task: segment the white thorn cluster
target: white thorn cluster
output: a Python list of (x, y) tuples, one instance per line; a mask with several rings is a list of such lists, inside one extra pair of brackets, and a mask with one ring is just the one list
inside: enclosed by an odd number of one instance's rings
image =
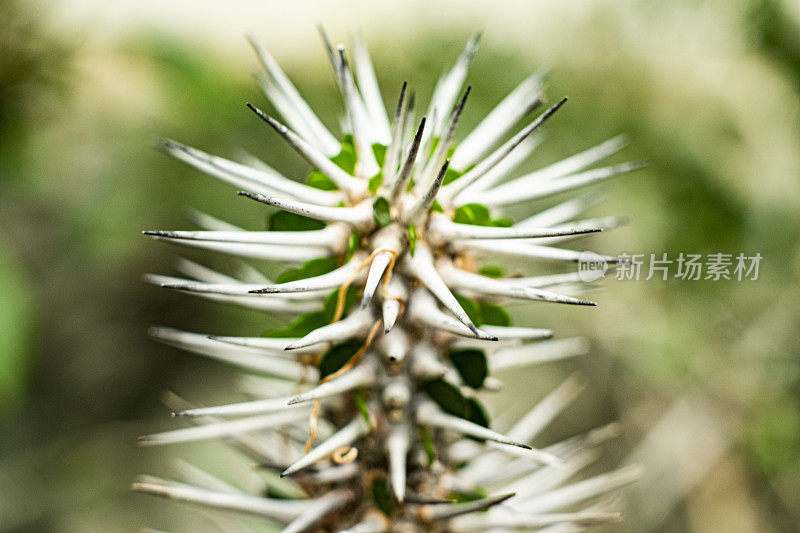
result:
[(516, 222), (502, 218), (499, 209), (583, 187), (642, 167), (640, 162), (590, 168), (626, 145), (620, 136), (537, 171), (508, 178), (541, 141), (541, 128), (566, 100), (562, 99), (505, 140), (514, 127), (543, 102), (543, 72), (531, 74), (492, 110), (474, 130), (458, 141), (457, 126), (471, 88), (462, 89), (481, 36), (476, 34), (436, 86), (426, 115), (416, 122), (414, 94), (404, 83), (391, 121), (385, 109), (369, 53), (359, 37), (353, 38), (353, 74), (344, 45), (334, 46), (322, 35), (345, 106), (345, 137), (341, 141), (320, 121), (272, 56), (249, 38), (263, 68), (257, 79), (283, 123), (251, 104), (247, 106), (316, 169), (305, 183), (287, 177), (250, 156), (237, 163), (170, 140), (161, 145), (166, 153), (239, 189), (241, 195), (276, 209), (267, 231), (249, 231), (199, 213), (193, 217), (200, 230), (144, 232), (159, 240), (250, 259), (283, 262), (293, 266), (274, 281), (245, 264), (232, 276), (184, 259), (176, 265), (182, 277), (146, 275), (147, 282), (204, 298), (297, 318), (284, 329), (255, 337), (233, 337), (151, 328), (153, 338), (240, 368), (250, 375), (241, 386), (254, 400), (209, 407), (192, 406), (173, 394), (166, 399), (170, 408), (193, 426), (142, 437), (141, 444), (156, 445), (221, 438), (275, 473), (265, 487), (284, 498), (247, 494), (188, 464), (179, 469), (186, 483), (145, 476), (133, 485), (136, 490), (219, 509), (261, 517), (283, 525), (283, 531), (514, 531), (555, 526), (569, 532), (620, 519), (609, 493), (639, 476), (636, 466), (573, 482), (572, 477), (598, 457), (598, 446), (618, 432), (613, 425), (539, 449), (531, 446), (541, 432), (583, 389), (580, 380), (573, 376), (533, 407), (503, 434), (492, 429), (475, 393), (503, 386), (487, 373), (584, 355), (588, 344), (581, 338), (550, 340), (551, 329), (512, 325), (500, 303), (511, 299), (579, 305), (595, 304), (570, 294), (584, 290), (577, 272), (503, 277), (496, 269), (480, 269), (484, 255), (511, 256), (523, 271), (538, 260), (575, 263), (581, 252), (552, 245), (622, 224), (616, 217), (574, 220), (595, 203), (595, 195), (568, 200)]

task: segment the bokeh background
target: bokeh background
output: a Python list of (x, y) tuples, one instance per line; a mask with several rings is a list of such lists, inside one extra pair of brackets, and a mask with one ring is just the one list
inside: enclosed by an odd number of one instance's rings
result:
[[(168, 473), (171, 455), (185, 456), (228, 479), (238, 479), (219, 446), (139, 450), (135, 436), (173, 425), (158, 396), (167, 388), (208, 404), (232, 394), (233, 371), (148, 341), (147, 326), (165, 324), (196, 331), (253, 334), (275, 319), (195, 300), (142, 284), (143, 272), (170, 273), (179, 250), (141, 237), (140, 229), (191, 227), (184, 217), (190, 206), (254, 229), (264, 224), (264, 209), (150, 148), (163, 135), (224, 155), (245, 148), (290, 175), (303, 176), (309, 169), (243, 107), (246, 100), (265, 104), (250, 74), (257, 66), (242, 36), (251, 31), (267, 46), (329, 125), (336, 125), (342, 107), (314, 25), (321, 21), (336, 40), (359, 28), (370, 45), (387, 102), (406, 78), (424, 100), (475, 28), (485, 35), (469, 79), (474, 89), (461, 126), (465, 131), (533, 69), (550, 66), (549, 98), (568, 94), (572, 100), (547, 127), (547, 139), (527, 165), (532, 169), (626, 131), (632, 142), (618, 160), (648, 158), (650, 168), (612, 183), (598, 213), (628, 215), (630, 226), (579, 243), (603, 252), (762, 254), (758, 281), (605, 281), (593, 296), (601, 305), (593, 309), (515, 308), (515, 316), (556, 330), (560, 336), (584, 334), (593, 341), (591, 356), (538, 368), (529, 376), (504, 376), (506, 391), (485, 399), (500, 421), (504, 407), (518, 414), (575, 370), (581, 372), (587, 391), (542, 438), (543, 444), (615, 419), (623, 421), (624, 435), (610, 445), (601, 467), (632, 461), (645, 462), (648, 476), (629, 490), (625, 531), (797, 531), (800, 520), (800, 247), (800, 4), (793, 0), (447, 1), (366, 2), (203, 0), (108, 2), (100, 0), (3, 0), (0, 4), (0, 531), (135, 531), (144, 526), (187, 531), (207, 529), (191, 509), (127, 491), (136, 473)], [(257, 483), (245, 464), (240, 479)], [(226, 261), (189, 254), (225, 268)]]

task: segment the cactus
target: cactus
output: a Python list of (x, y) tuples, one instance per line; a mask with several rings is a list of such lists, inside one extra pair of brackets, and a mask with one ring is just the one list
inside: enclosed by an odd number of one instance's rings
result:
[[(501, 209), (583, 187), (641, 167), (639, 162), (589, 169), (625, 146), (620, 136), (534, 172), (507, 179), (540, 142), (540, 129), (567, 100), (562, 99), (531, 120), (528, 116), (543, 103), (543, 73), (528, 76), (466, 136), (457, 136), (457, 126), (471, 89), (462, 90), (480, 35), (473, 36), (453, 66), (438, 81), (426, 114), (417, 120), (414, 96), (404, 83), (391, 118), (385, 109), (367, 48), (356, 38), (352, 51), (354, 74), (343, 46), (333, 47), (322, 34), (346, 109), (343, 138), (338, 140), (316, 116), (270, 54), (250, 39), (263, 70), (258, 81), (283, 122), (248, 104), (249, 108), (315, 168), (303, 183), (289, 179), (255, 158), (237, 163), (170, 140), (161, 145), (166, 153), (241, 190), (240, 195), (274, 208), (267, 231), (247, 231), (205, 215), (198, 215), (199, 231), (145, 231), (158, 240), (251, 259), (283, 262), (293, 265), (273, 281), (249, 266), (233, 277), (183, 259), (178, 266), (186, 278), (148, 275), (150, 283), (213, 300), (296, 318), (284, 328), (252, 337), (217, 336), (158, 327), (150, 330), (155, 339), (267, 377), (260, 383), (262, 398), (226, 405), (196, 408), (173, 396), (170, 407), (194, 426), (142, 437), (142, 444), (153, 445), (221, 438), (277, 473), (269, 495), (245, 493), (204, 473), (189, 475), (191, 484), (147, 476), (134, 483), (134, 489), (215, 509), (253, 515), (281, 525), (284, 531), (496, 531), (552, 528), (571, 532), (620, 517), (610, 493), (638, 476), (636, 466), (572, 482), (573, 476), (597, 456), (596, 447), (618, 432), (615, 423), (537, 450), (529, 443), (581, 390), (580, 382), (572, 376), (502, 434), (492, 429), (475, 392), (502, 385), (488, 373), (576, 356), (588, 349), (583, 338), (553, 339), (550, 329), (511, 325), (509, 314), (497, 303), (512, 299), (585, 306), (579, 272), (510, 278), (481, 261), (487, 255), (509, 256), (526, 266), (538, 260), (575, 263), (580, 252), (557, 246), (573, 238), (619, 226), (619, 218), (575, 219), (594, 202), (594, 194), (572, 199), (518, 221), (501, 216)], [(530, 121), (505, 141), (517, 123)]]

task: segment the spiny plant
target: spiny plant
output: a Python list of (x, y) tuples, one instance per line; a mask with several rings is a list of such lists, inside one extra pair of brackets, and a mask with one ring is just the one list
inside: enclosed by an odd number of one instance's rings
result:
[(543, 73), (536, 72), (524, 80), (457, 144), (455, 131), (471, 88), (461, 91), (480, 38), (477, 34), (437, 84), (426, 114), (416, 123), (414, 94), (403, 84), (391, 121), (385, 109), (368, 51), (357, 37), (353, 44), (354, 76), (342, 45), (334, 48), (322, 34), (346, 110), (341, 141), (316, 116), (270, 54), (250, 39), (263, 69), (257, 80), (286, 125), (251, 104), (246, 105), (314, 167), (303, 183), (288, 178), (249, 155), (243, 163), (221, 158), (170, 140), (161, 145), (164, 151), (189, 165), (244, 190), (241, 195), (274, 208), (267, 231), (248, 231), (202, 214), (196, 219), (201, 231), (146, 231), (159, 240), (247, 258), (292, 264), (273, 281), (249, 266), (233, 277), (183, 259), (177, 268), (189, 278), (148, 275), (150, 283), (221, 302), (296, 317), (286, 327), (253, 337), (214, 336), (158, 327), (151, 332), (160, 341), (263, 375), (244, 387), (258, 398), (222, 406), (196, 407), (173, 395), (167, 401), (172, 410), (195, 426), (142, 437), (142, 444), (155, 445), (221, 438), (275, 473), (263, 494), (248, 494), (197, 469), (184, 470), (191, 484), (146, 476), (134, 484), (134, 489), (215, 509), (255, 515), (283, 525), (283, 531), (500, 531), (554, 527), (567, 532), (618, 519), (610, 493), (638, 476), (637, 466), (573, 482), (573, 476), (597, 457), (597, 446), (618, 432), (614, 423), (538, 450), (529, 444), (580, 391), (580, 382), (572, 376), (501, 434), (493, 429), (475, 392), (500, 388), (501, 383), (488, 373), (577, 356), (588, 348), (582, 338), (553, 339), (550, 329), (512, 326), (509, 313), (497, 303), (512, 299), (575, 305), (595, 305), (574, 295), (587, 287), (578, 273), (504, 276), (501, 269), (481, 262), (485, 256), (509, 256), (523, 269), (538, 260), (575, 263), (581, 253), (553, 245), (619, 225), (619, 218), (573, 220), (594, 203), (594, 195), (571, 199), (518, 221), (502, 216), (500, 209), (583, 187), (641, 167), (639, 162), (588, 169), (626, 144), (620, 136), (537, 171), (511, 179), (507, 178), (541, 141), (539, 129), (566, 102), (563, 98), (507, 139), (510, 130), (543, 102)]

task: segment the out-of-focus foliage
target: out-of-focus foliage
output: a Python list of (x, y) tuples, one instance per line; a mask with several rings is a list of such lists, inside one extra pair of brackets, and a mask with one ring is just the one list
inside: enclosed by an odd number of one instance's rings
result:
[[(741, 531), (792, 531), (800, 520), (800, 322), (798, 316), (800, 257), (800, 35), (797, 9), (776, 0), (747, 2), (630, 2), (587, 8), (587, 16), (552, 34), (553, 50), (536, 50), (488, 32), (469, 79), (474, 88), (462, 122), (467, 131), (516, 83), (543, 63), (552, 67), (549, 97), (570, 96), (570, 102), (547, 127), (547, 139), (525, 168), (535, 168), (625, 131), (633, 142), (619, 159), (648, 158), (650, 169), (615, 182), (597, 213), (628, 213), (631, 226), (589, 239), (592, 248), (613, 253), (762, 253), (759, 281), (603, 281), (597, 309), (537, 307), (525, 320), (555, 329), (560, 337), (583, 333), (595, 341), (591, 356), (572, 363), (588, 380), (588, 395), (542, 437), (545, 442), (620, 417), (627, 433), (607, 462), (621, 461), (676, 400), (692, 395), (714, 406), (724, 433), (722, 455), (704, 467), (699, 483), (656, 519), (638, 505), (628, 513), (631, 531), (724, 530), (734, 520)], [(161, 409), (157, 396), (166, 388), (208, 399), (232, 383), (228, 369), (146, 341), (145, 327), (156, 322), (196, 331), (250, 334), (282, 326), (275, 318), (195, 301), (141, 284), (142, 272), (168, 272), (177, 253), (226, 268), (218, 259), (146, 241), (137, 231), (191, 225), (180, 216), (188, 205), (251, 228), (267, 223), (262, 207), (236, 197), (234, 191), (148, 148), (162, 134), (216, 153), (235, 156), (240, 147), (292, 176), (305, 177), (310, 169), (244, 108), (245, 101), (264, 103), (243, 59), (234, 63), (196, 42), (147, 31), (103, 47), (50, 31), (45, 18), (17, 1), (0, 2), (0, 403), (0, 530), (128, 531), (144, 524), (191, 531), (193, 514), (126, 492), (136, 472), (162, 470), (160, 452), (134, 448), (135, 435), (168, 425), (167, 417), (146, 421)], [(438, 33), (412, 34), (392, 48), (371, 45), (386, 99), (394, 99), (404, 79), (419, 89), (429, 88), (479, 20)], [(341, 111), (335, 87), (320, 55), (283, 65), (328, 125), (336, 126)], [(500, 375), (521, 412), (563, 376), (564, 365), (543, 366), (535, 378)], [(258, 474), (230, 470), (225, 456), (188, 447), (185, 454), (230, 481), (258, 481)], [(692, 463), (693, 455), (675, 452), (674, 472)]]
[(10, 252), (0, 249), (4, 253), (0, 255), (0, 330), (3, 334), (0, 338), (0, 412), (13, 408), (24, 394), (28, 379), (29, 362), (32, 338), (31, 331), (32, 311), (28, 296), (31, 290), (28, 283), (11, 259)]

